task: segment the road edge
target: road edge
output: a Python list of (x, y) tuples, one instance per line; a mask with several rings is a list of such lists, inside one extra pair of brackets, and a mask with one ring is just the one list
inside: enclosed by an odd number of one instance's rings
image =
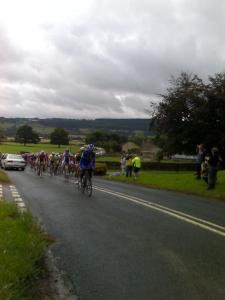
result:
[(49, 248), (51, 249), (47, 249), (46, 254), (46, 263), (49, 273), (49, 281), (51, 290), (53, 294), (55, 300), (77, 300), (79, 299), (77, 295), (76, 290), (72, 282), (66, 273), (58, 268), (58, 261), (61, 259), (55, 257), (52, 252), (51, 247)]

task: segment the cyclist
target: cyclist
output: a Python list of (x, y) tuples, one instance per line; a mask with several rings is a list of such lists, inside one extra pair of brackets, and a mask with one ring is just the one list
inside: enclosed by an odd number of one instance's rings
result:
[(60, 169), (61, 158), (59, 154), (57, 153), (55, 156), (55, 175), (59, 173)]
[(70, 155), (71, 157), (69, 150), (70, 149), (66, 149), (64, 153), (63, 154), (62, 160), (63, 170), (66, 177), (68, 177), (69, 173)]
[(38, 155), (37, 160), (37, 164), (38, 170), (37, 168), (38, 174), (38, 175), (42, 176), (42, 172), (45, 170), (45, 166), (47, 162), (47, 156), (44, 151), (43, 149)]
[(85, 149), (85, 147), (81, 147), (79, 152), (76, 153), (74, 157), (75, 157), (75, 167), (74, 171), (75, 183), (78, 183), (78, 181), (80, 177), (80, 162), (82, 154)]
[(89, 177), (92, 178), (92, 172), (95, 167), (95, 155), (96, 157), (94, 150), (94, 146), (93, 144), (89, 144), (87, 148), (85, 148), (82, 150), (82, 154), (80, 160), (80, 178), (82, 183), (82, 179), (86, 170), (88, 170)]
[(50, 173), (51, 175), (55, 174), (56, 157), (55, 153), (53, 151), (49, 157), (49, 165)]

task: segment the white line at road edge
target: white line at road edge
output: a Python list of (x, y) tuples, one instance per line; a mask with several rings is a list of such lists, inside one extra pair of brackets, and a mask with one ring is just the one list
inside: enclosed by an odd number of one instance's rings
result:
[(202, 219), (197, 218), (188, 214), (175, 210), (169, 208), (152, 202), (149, 202), (143, 199), (136, 197), (124, 194), (100, 187), (96, 186), (93, 186), (93, 189), (119, 197), (133, 202), (140, 205), (159, 211), (163, 213), (191, 224), (212, 232), (221, 236), (225, 237), (225, 227), (207, 221)]

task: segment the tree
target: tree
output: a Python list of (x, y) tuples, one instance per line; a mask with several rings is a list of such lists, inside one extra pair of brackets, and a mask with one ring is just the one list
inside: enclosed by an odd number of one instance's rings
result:
[(69, 143), (69, 134), (65, 129), (61, 128), (57, 128), (51, 133), (50, 138), (51, 145), (52, 144), (58, 145), (59, 148), (62, 145), (68, 145)]
[(86, 143), (88, 144), (92, 143), (96, 146), (104, 148), (107, 152), (120, 152), (122, 147), (122, 144), (126, 142), (128, 138), (114, 133), (110, 133), (102, 131), (96, 131), (89, 133), (86, 137)]
[(213, 77), (209, 77), (209, 83), (205, 84), (197, 75), (183, 73), (176, 79), (172, 78), (171, 82), (171, 86), (164, 95), (161, 95), (162, 101), (155, 106), (151, 105), (152, 111), (151, 115), (153, 119), (150, 127), (156, 129), (156, 141), (158, 145), (164, 149), (165, 153), (169, 154), (176, 153), (193, 153), (196, 148), (196, 144), (203, 143), (209, 148), (215, 145), (221, 149), (225, 149), (225, 117), (225, 74), (217, 74)]
[(24, 145), (24, 146), (28, 143), (35, 143), (35, 144), (39, 142), (40, 140), (39, 136), (35, 131), (34, 132), (32, 127), (27, 125), (23, 125), (18, 128), (15, 138), (15, 141), (19, 143), (23, 143)]
[(4, 133), (2, 129), (0, 129), (0, 144), (5, 138), (5, 137)]

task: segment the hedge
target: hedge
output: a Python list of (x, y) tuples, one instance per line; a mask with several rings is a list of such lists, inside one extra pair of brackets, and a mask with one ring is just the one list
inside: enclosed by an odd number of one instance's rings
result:
[[(163, 163), (157, 162), (143, 162), (142, 165), (142, 169), (145, 170), (153, 170), (172, 171), (194, 171), (195, 169), (195, 163), (169, 163), (161, 162)], [(104, 162), (109, 170), (110, 169), (116, 170), (120, 169), (120, 163), (118, 162), (110, 162), (106, 161)]]

